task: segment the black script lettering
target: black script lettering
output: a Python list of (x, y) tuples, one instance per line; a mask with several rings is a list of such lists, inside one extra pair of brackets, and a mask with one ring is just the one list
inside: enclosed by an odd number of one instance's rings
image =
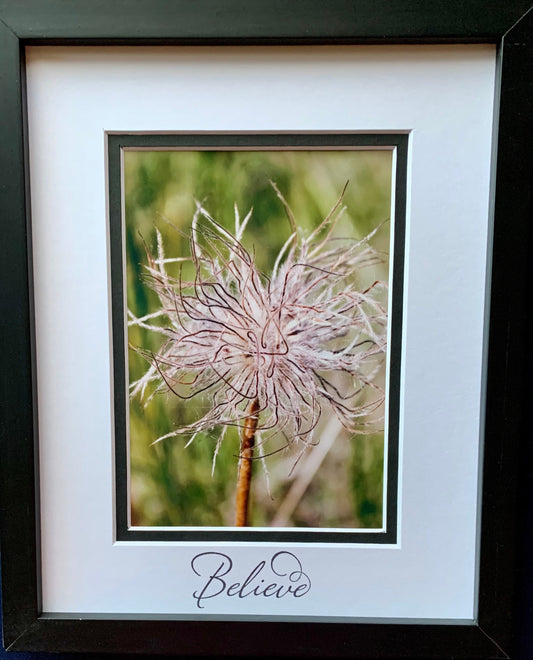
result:
[[(280, 551), (273, 556), (271, 560), (271, 568), (273, 573), (281, 577), (287, 577), (291, 583), (295, 583), (302, 582), (296, 587), (288, 586), (285, 593), (277, 593), (276, 595), (279, 599), (287, 593), (291, 593), (296, 597), (301, 597), (310, 591), (311, 585), (311, 581), (307, 574), (303, 572), (303, 568), (301, 562), (293, 553), (286, 551)], [(287, 563), (294, 568), (295, 564), (297, 568), (289, 573), (287, 571), (281, 572)]]
[[(200, 592), (194, 592), (193, 596), (197, 601), (198, 608), (204, 607), (201, 603), (202, 600), (212, 598), (224, 592), (226, 588), (226, 582), (219, 576), (225, 576), (232, 570), (233, 563), (230, 557), (221, 553), (213, 552), (205, 552), (194, 557), (191, 563), (191, 567), (196, 574), (201, 577), (203, 573), (199, 572), (200, 564), (213, 565), (213, 559), (215, 565), (218, 564), (218, 567), (209, 576), (208, 580)], [(219, 590), (209, 593), (210, 586), (216, 582)]]
[(260, 574), (263, 569), (265, 565), (265, 561), (261, 561), (251, 572), (248, 576), (243, 583), (238, 595), (239, 595), (239, 598), (243, 598), (254, 593), (256, 588), (251, 590), (247, 593), (244, 593), (244, 589), (251, 584), (256, 577)]
[(240, 589), (241, 589), (241, 584), (237, 582), (237, 583), (232, 584), (227, 590), (227, 595), (229, 596), (233, 596), (238, 594)]
[[(236, 596), (240, 599), (251, 597), (263, 597), (268, 598), (274, 596), (278, 599), (291, 595), (296, 598), (302, 597), (311, 590), (311, 581), (308, 575), (304, 572), (301, 561), (293, 553), (286, 551), (280, 551), (272, 556), (269, 562), (262, 560), (254, 567), (242, 581), (236, 581), (234, 562), (228, 555), (217, 552), (207, 552), (196, 555), (190, 563), (194, 573), (205, 580), (203, 587), (192, 594), (197, 603), (198, 608), (205, 608), (203, 601), (220, 596), (232, 597)], [(232, 573), (232, 581), (222, 579)]]

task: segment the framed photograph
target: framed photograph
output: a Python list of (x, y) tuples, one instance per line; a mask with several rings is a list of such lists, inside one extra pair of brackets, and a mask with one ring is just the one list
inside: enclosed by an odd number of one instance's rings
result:
[[(398, 444), (402, 303), (408, 134), (252, 134), (109, 134), (112, 299), (125, 302), (113, 309), (117, 539), (315, 541), (390, 543), (397, 539)], [(338, 191), (334, 198), (324, 203), (329, 189)], [(157, 205), (159, 218), (151, 215)]]
[(487, 9), (475, 1), (446, 5), (398, 0), (382, 11), (366, 0), (324, 8), (310, 0), (298, 8), (257, 1), (244, 12), (238, 2), (96, 4), (89, 17), (80, 2), (30, 1), (1, 4), (2, 135), (0, 201), (5, 233), (2, 398), (3, 419), (0, 467), (4, 646), (7, 650), (275, 656), (513, 658), (520, 642), (515, 578), (526, 503), (528, 362), (527, 301), (531, 271), (533, 55), (531, 4), (517, 0)]

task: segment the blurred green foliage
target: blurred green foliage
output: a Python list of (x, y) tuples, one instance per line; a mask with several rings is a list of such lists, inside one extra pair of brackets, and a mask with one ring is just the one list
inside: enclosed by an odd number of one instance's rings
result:
[[(271, 179), (279, 187), (303, 232), (308, 232), (325, 218), (349, 180), (344, 199), (347, 210), (339, 224), (336, 235), (362, 237), (381, 224), (372, 244), (384, 254), (383, 264), (363, 271), (357, 286), (365, 287), (377, 279), (388, 280), (392, 157), (389, 151), (370, 150), (320, 151), (173, 151), (126, 150), (124, 160), (126, 278), (128, 307), (138, 318), (157, 309), (159, 302), (142, 277), (146, 257), (145, 244), (154, 251), (156, 227), (162, 232), (167, 258), (189, 255), (188, 234), (197, 199), (226, 229), (234, 230), (234, 203), (243, 217), (252, 206), (254, 211), (243, 242), (255, 255), (259, 268), (268, 273), (277, 254), (291, 232), (284, 209), (270, 183)], [(136, 398), (131, 401), (129, 419), (132, 524), (142, 526), (224, 526), (233, 524), (239, 438), (235, 430), (228, 430), (212, 471), (217, 432), (200, 435), (186, 448), (187, 438), (176, 437), (153, 444), (155, 439), (197, 418), (209, 401), (180, 401), (173, 395), (159, 395), (146, 406)], [(254, 464), (251, 523), (255, 526), (272, 525), (331, 528), (373, 528), (382, 526), (384, 432), (349, 437), (345, 431), (336, 429), (336, 436), (316, 469), (310, 456), (321, 447), (308, 451), (290, 473), (298, 454), (288, 450), (265, 460), (269, 483), (260, 461)], [(161, 340), (155, 333), (138, 327), (129, 328), (129, 344), (156, 351)], [(134, 382), (144, 373), (148, 364), (133, 350), (129, 351), (129, 382)], [(314, 472), (302, 495), (298, 492), (310, 468)]]

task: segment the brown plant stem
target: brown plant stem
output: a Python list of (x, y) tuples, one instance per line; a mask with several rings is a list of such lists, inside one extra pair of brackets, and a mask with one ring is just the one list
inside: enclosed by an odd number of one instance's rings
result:
[(242, 432), (240, 448), (238, 476), (237, 480), (236, 511), (235, 526), (240, 527), (248, 526), (248, 511), (252, 471), (255, 436), (258, 421), (259, 401), (256, 399), (250, 403)]

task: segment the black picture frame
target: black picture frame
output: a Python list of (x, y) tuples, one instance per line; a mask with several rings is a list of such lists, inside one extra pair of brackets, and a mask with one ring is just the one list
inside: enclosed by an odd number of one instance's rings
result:
[[(119, 2), (70, 0), (1, 0), (0, 7), (0, 204), (3, 233), (1, 267), (2, 294), (1, 445), (0, 466), (4, 644), (11, 651), (74, 651), (197, 655), (349, 657), (504, 658), (513, 655), (516, 645), (517, 544), (523, 531), (528, 445), (528, 301), (531, 294), (531, 221), (533, 214), (533, 20), (532, 0), (449, 0), (338, 0), (328, 3), (306, 0), (290, 3), (277, 0), (198, 0), (123, 0)], [(365, 44), (489, 43), (498, 45), (498, 72), (493, 154), (491, 212), (494, 217), (489, 334), (486, 377), (486, 403), (478, 619), (462, 625), (378, 622), (346, 623), (167, 620), (115, 616), (43, 615), (40, 598), (39, 526), (38, 485), (38, 454), (35, 344), (32, 295), (31, 228), (24, 74), (25, 45), (55, 45), (188, 44), (192, 45)]]

